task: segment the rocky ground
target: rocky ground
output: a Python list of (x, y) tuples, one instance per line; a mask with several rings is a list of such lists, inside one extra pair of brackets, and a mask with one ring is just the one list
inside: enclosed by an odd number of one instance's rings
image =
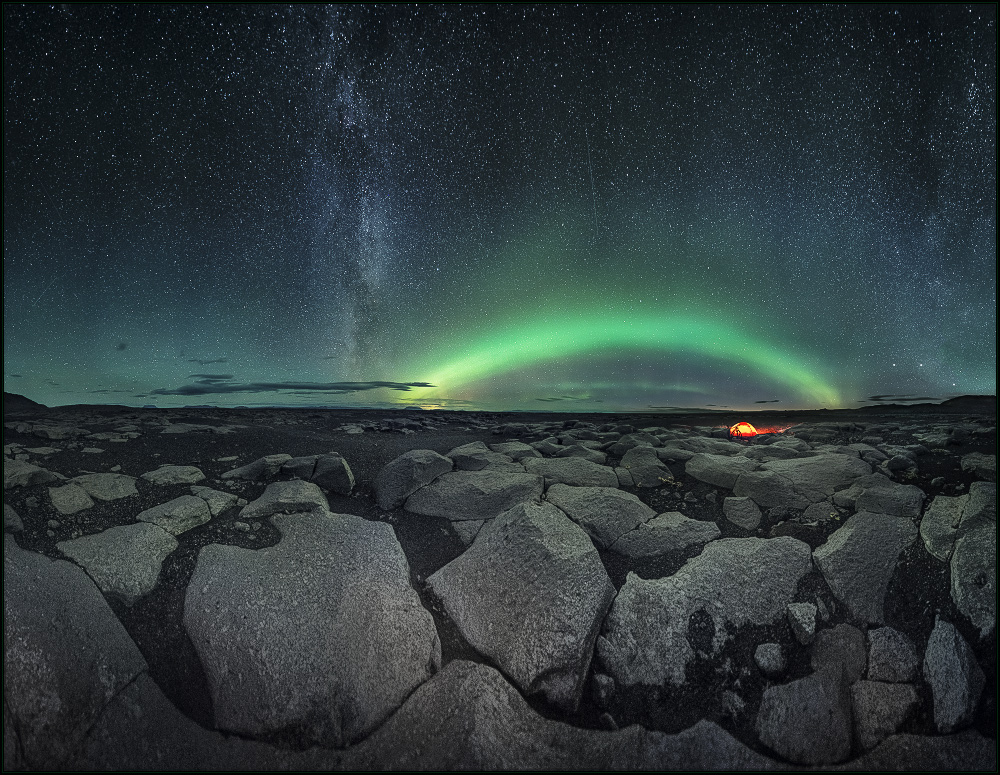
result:
[(4, 415), (5, 769), (893, 769), (996, 770), (996, 415), (921, 411), (755, 415), (751, 420), (776, 432), (730, 441), (725, 426), (740, 416), (505, 415), (309, 410), (140, 410), (88, 407), (53, 410), (25, 406)]

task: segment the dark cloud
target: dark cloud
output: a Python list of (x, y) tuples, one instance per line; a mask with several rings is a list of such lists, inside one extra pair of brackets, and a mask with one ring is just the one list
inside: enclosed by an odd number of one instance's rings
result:
[(281, 382), (275, 383), (263, 382), (222, 384), (208, 379), (197, 384), (187, 385), (174, 389), (156, 389), (151, 391), (151, 395), (199, 395), (249, 392), (253, 393), (268, 392), (293, 391), (323, 392), (341, 394), (384, 388), (400, 391), (408, 391), (414, 387), (435, 387), (425, 382), (402, 383), (382, 381), (364, 382), (346, 382), (324, 383), (300, 382)]
[(217, 359), (190, 359), (187, 361), (193, 363), (197, 363), (200, 365), (208, 365), (218, 363), (224, 363), (229, 360), (226, 358), (219, 358)]
[(549, 402), (568, 401), (591, 401), (590, 397), (583, 397), (567, 396), (552, 397), (536, 398), (537, 401)]
[(197, 379), (202, 382), (228, 381), (234, 378), (233, 375), (223, 374), (192, 374), (188, 375), (188, 379)]
[(20, 378), (24, 375), (18, 374), (8, 374), (5, 376), (9, 377), (14, 378)]
[(769, 403), (776, 403), (780, 402), (780, 400), (774, 399), (770, 400), (758, 400), (754, 402), (760, 404)]

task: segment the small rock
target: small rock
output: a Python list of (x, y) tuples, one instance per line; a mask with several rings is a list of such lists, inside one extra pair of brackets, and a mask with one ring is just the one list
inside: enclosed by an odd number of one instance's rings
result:
[(909, 682), (916, 676), (919, 660), (915, 647), (907, 636), (891, 627), (881, 627), (868, 631), (869, 645), (867, 678), (872, 681), (896, 683)]
[(723, 502), (723, 512), (727, 520), (744, 529), (750, 531), (756, 530), (760, 525), (762, 518), (761, 510), (750, 497), (726, 497)]
[(332, 452), (319, 456), (316, 462), (315, 469), (310, 480), (321, 487), (338, 494), (346, 496), (352, 492), (355, 482), (353, 473), (348, 463), (339, 453)]
[(766, 643), (757, 646), (754, 653), (754, 658), (757, 665), (762, 672), (771, 679), (779, 676), (785, 671), (787, 664), (782, 647), (777, 643)]
[(74, 477), (71, 481), (79, 485), (93, 498), (103, 501), (110, 501), (131, 496), (137, 496), (138, 492), (135, 487), (135, 478), (116, 473), (94, 473)]
[(864, 750), (872, 749), (888, 737), (898, 732), (904, 723), (918, 705), (918, 696), (914, 687), (907, 683), (885, 683), (863, 680), (852, 684), (851, 691), (855, 729), (858, 742)]
[(297, 513), (316, 511), (324, 513), (329, 511), (329, 505), (325, 496), (316, 484), (299, 480), (271, 482), (259, 498), (251, 502), (240, 511), (241, 520), (260, 519), (282, 512)]
[(272, 478), (277, 475), (283, 465), (291, 459), (291, 455), (282, 453), (263, 457), (244, 466), (226, 472), (221, 475), (221, 479), (241, 479), (251, 481), (261, 481)]
[(94, 502), (84, 489), (77, 484), (72, 483), (59, 487), (53, 487), (49, 488), (50, 499), (53, 505), (61, 514), (68, 515), (93, 507)]
[(850, 755), (852, 738), (852, 721), (850, 695), (839, 678), (823, 673), (815, 673), (787, 684), (769, 687), (764, 691), (756, 722), (756, 728), (760, 741), (786, 759), (796, 764), (811, 765), (833, 764), (847, 759)]
[(865, 673), (867, 658), (864, 633), (854, 626), (844, 623), (835, 627), (818, 631), (812, 646), (811, 665), (816, 672), (828, 672), (836, 676), (841, 674), (848, 685), (860, 679)]
[(211, 520), (211, 516), (208, 506), (203, 499), (190, 495), (184, 495), (144, 511), (135, 517), (138, 521), (147, 522), (157, 525), (173, 535), (178, 535)]
[(787, 617), (793, 633), (800, 644), (809, 645), (813, 641), (815, 634), (817, 607), (810, 603), (792, 603), (787, 606)]
[(141, 477), (152, 484), (161, 486), (181, 484), (194, 484), (203, 480), (207, 477), (199, 468), (192, 466), (164, 465), (158, 469), (142, 474)]

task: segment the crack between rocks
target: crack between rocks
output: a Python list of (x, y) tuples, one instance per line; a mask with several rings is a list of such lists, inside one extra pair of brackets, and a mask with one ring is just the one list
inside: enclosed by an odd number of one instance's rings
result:
[(143, 675), (149, 675), (148, 667), (139, 671), (128, 681), (112, 694), (98, 712), (82, 737), (80, 743), (64, 765), (77, 761), (82, 754), (93, 732), (114, 701), (126, 690), (134, 684)]
[[(26, 756), (22, 737), (17, 718), (12, 712), (6, 697), (6, 692), (4, 692), (4, 711), (7, 718), (10, 719), (10, 725), (15, 737), (16, 755), (21, 761), (26, 763)], [(5, 766), (8, 764), (5, 761)]]

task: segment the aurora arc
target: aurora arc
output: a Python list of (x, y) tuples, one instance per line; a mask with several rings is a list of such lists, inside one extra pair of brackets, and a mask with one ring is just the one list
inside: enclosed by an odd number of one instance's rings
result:
[(437, 387), (413, 390), (411, 399), (423, 400), (440, 397), (468, 383), (558, 358), (588, 354), (611, 349), (636, 351), (647, 350), (686, 352), (734, 363), (768, 380), (788, 386), (802, 398), (832, 408), (842, 405), (839, 391), (816, 374), (814, 369), (767, 341), (750, 337), (733, 326), (719, 322), (679, 316), (631, 317), (626, 319), (586, 318), (558, 324), (541, 321), (496, 330), (479, 340), (462, 355), (428, 375), (427, 381)]

